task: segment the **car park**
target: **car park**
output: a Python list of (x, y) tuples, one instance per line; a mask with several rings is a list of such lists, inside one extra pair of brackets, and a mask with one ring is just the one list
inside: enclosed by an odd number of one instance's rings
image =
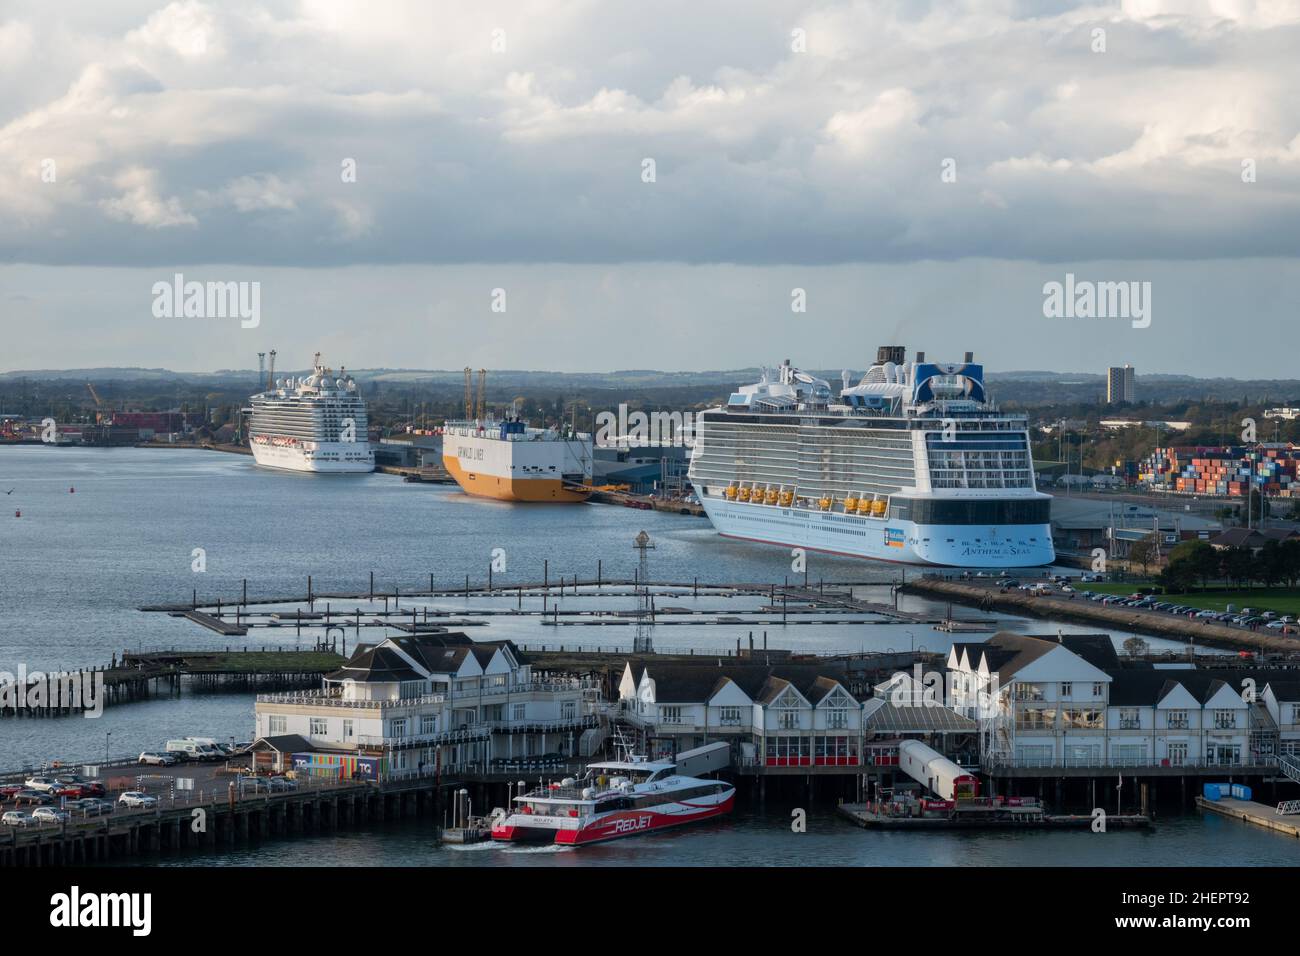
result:
[(70, 815), (67, 811), (53, 807), (48, 806), (38, 808), (32, 812), (32, 819), (42, 824), (49, 823), (62, 823), (70, 820)]
[(25, 827), (33, 825), (32, 814), (22, 811), (12, 810), (0, 815), (0, 824), (16, 827)]
[(157, 806), (159, 800), (154, 796), (150, 795), (140, 791), (126, 791), (121, 794), (118, 799), (118, 805), (127, 808), (152, 808)]

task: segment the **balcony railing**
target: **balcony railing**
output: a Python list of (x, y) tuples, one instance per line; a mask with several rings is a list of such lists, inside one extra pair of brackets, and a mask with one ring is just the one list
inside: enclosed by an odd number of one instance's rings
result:
[(298, 706), (375, 710), (433, 706), (444, 703), (447, 699), (445, 695), (438, 694), (415, 697), (375, 700), (344, 698), (339, 690), (330, 691), (306, 691), (257, 694), (256, 703), (278, 704)]
[(1049, 757), (1026, 756), (1018, 758), (1003, 754), (984, 756), (980, 764), (985, 770), (996, 769), (1092, 768), (1167, 767), (1171, 768), (1254, 767), (1276, 766), (1278, 758), (1274, 755), (1256, 753), (1248, 755), (1248, 759), (1233, 760), (1216, 758), (1209, 760), (1193, 761), (1185, 758), (1125, 757), (1114, 756), (1090, 757), (1053, 756)]

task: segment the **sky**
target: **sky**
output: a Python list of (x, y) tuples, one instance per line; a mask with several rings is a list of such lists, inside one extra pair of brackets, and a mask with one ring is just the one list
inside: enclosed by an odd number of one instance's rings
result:
[[(791, 361), (810, 368), (865, 367), (881, 344), (901, 344), (939, 360), (972, 350), (992, 370), (1096, 371), (1129, 361), (1142, 371), (1246, 378), (1296, 377), (1300, 222), (1300, 4), (1278, 0), (1113, 0), (1092, 5), (1030, 0), (847, 2), (475, 2), (67, 2), (0, 0), (0, 370), (110, 366), (166, 367), (190, 371), (256, 367), (256, 353), (275, 348), (297, 368), (315, 351), (351, 368), (724, 369)], [(1113, 298), (1106, 316), (1045, 314), (1046, 284), (1124, 283), (1148, 310), (1134, 317)], [(256, 314), (192, 314), (160, 297), (175, 283), (240, 284)]]

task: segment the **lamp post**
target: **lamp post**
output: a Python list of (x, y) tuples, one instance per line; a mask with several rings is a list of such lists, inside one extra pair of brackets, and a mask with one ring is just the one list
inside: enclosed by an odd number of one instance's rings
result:
[(107, 764), (109, 761), (109, 739), (111, 736), (111, 731), (107, 731), (105, 737), (106, 735), (105, 744), (105, 763)]

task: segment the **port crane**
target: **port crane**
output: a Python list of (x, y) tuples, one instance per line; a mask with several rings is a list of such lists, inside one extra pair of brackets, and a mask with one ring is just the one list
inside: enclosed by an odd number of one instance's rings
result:
[(266, 382), (266, 390), (269, 391), (274, 387), (274, 374), (277, 351), (273, 349), (269, 353), (269, 364)]
[(478, 388), (476, 406), (476, 419), (481, 422), (485, 417), (486, 370), (481, 368), (478, 371)]
[(96, 424), (101, 424), (103, 419), (103, 410), (104, 404), (101, 398), (95, 389), (92, 383), (87, 382), (86, 387), (95, 403), (96, 409), (95, 418)]

